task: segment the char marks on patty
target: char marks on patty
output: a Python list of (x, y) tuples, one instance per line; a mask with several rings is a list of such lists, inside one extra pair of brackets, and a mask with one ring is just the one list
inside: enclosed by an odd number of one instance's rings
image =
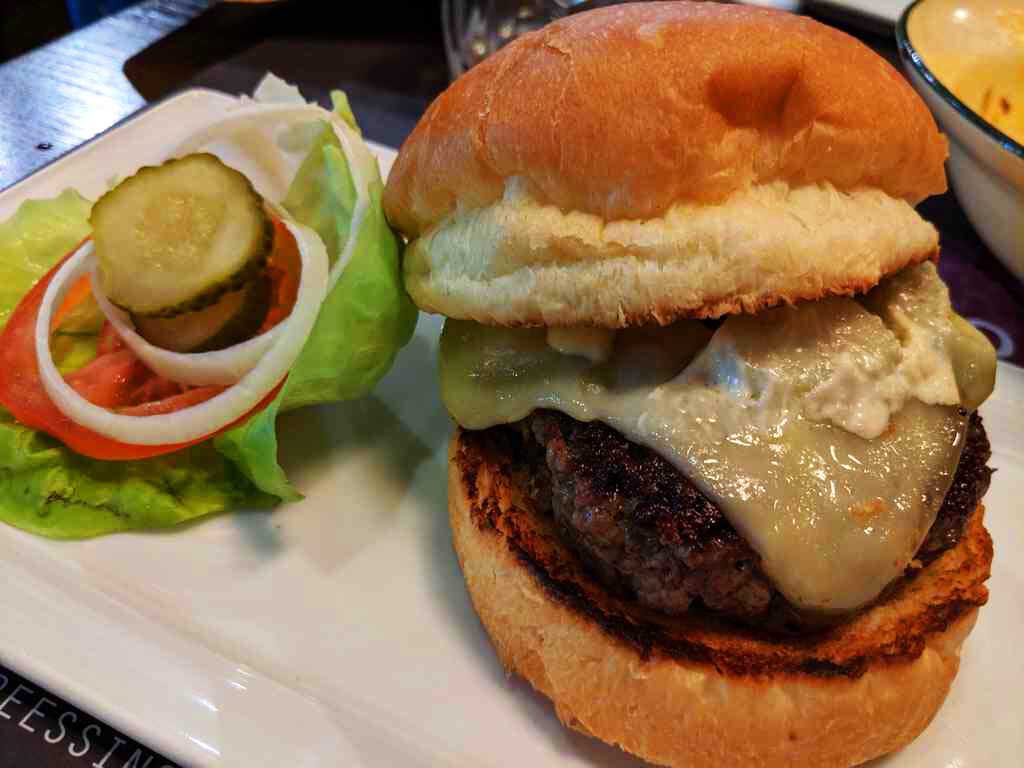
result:
[[(960, 542), (906, 579), (898, 580), (871, 610), (850, 617), (848, 621), (812, 633), (782, 634), (761, 621), (740, 623), (697, 606), (679, 616), (668, 616), (604, 586), (562, 538), (552, 516), (539, 511), (531, 496), (531, 462), (525, 457), (521, 433), (507, 427), (475, 431), (457, 430), (451, 445), (449, 463), (449, 499), (453, 532), (461, 566), (481, 568), (477, 581), (499, 577), (489, 560), (474, 566), (465, 559), (505, 551), (529, 574), (531, 587), (525, 596), (532, 602), (554, 601), (572, 612), (567, 621), (597, 627), (610, 638), (634, 648), (640, 659), (657, 663), (669, 659), (710, 668), (729, 675), (782, 675), (823, 679), (861, 677), (876, 661), (901, 662), (919, 658), (926, 646), (961, 620), (971, 622), (977, 607), (985, 604), (993, 552), (981, 504), (969, 516)], [(507, 606), (494, 607), (501, 616)]]
[[(686, 613), (694, 603), (721, 615), (783, 631), (800, 631), (820, 623), (820, 617), (800, 615), (776, 589), (760, 567), (760, 558), (730, 524), (724, 514), (679, 471), (653, 451), (632, 442), (601, 422), (578, 422), (560, 413), (540, 410), (512, 428), (506, 438), (520, 443), (514, 454), (523, 457), (528, 494), (539, 509), (551, 515), (561, 538), (580, 556), (586, 566), (609, 590), (662, 613), (677, 616)], [(917, 556), (925, 564), (957, 544), (967, 520), (988, 488), (991, 471), (986, 465), (991, 451), (980, 417), (975, 413), (970, 420), (965, 447), (951, 488)]]

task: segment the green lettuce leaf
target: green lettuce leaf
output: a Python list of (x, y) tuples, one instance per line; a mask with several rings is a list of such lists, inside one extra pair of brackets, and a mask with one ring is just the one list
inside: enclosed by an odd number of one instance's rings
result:
[[(6, 410), (0, 407), (0, 521), (52, 538), (83, 538), (129, 530), (166, 528), (201, 516), (245, 506), (267, 506), (277, 500), (258, 491), (237, 468), (208, 443), (164, 457), (128, 462), (98, 461), (82, 457), (49, 436), (18, 424)], [(54, 199), (26, 201), (9, 220), (0, 223), (0, 317), (3, 323), (30, 287), (87, 234), (90, 203), (70, 189)], [(54, 356), (63, 372), (74, 370), (95, 357), (96, 339), (103, 320), (94, 302), (88, 300), (72, 311), (53, 335)]]
[(282, 204), (297, 220), (313, 229), (322, 238), (332, 265), (343, 245), (347, 242), (352, 217), (357, 198), (357, 193), (344, 155), (332, 130), (325, 128), (318, 135), (313, 146), (297, 172)]
[[(277, 461), (276, 417), (280, 411), (307, 405), (357, 398), (369, 393), (390, 368), (399, 349), (409, 341), (416, 325), (417, 311), (403, 288), (399, 264), (399, 243), (385, 220), (381, 203), (383, 187), (378, 170), (370, 185), (370, 207), (357, 235), (352, 259), (322, 306), (316, 324), (276, 401), (245, 424), (215, 438), (216, 447), (236, 464), (257, 487), (286, 501), (300, 498)], [(314, 229), (326, 243), (329, 253), (336, 253), (347, 239), (356, 195), (348, 165), (332, 131), (322, 131), (293, 181), (283, 204), (298, 221)]]
[(45, 200), (29, 200), (21, 204), (13, 216), (0, 224), (0, 329), (5, 325), (9, 316), (21, 299), (38, 280), (89, 233), (88, 217), (92, 204), (73, 190), (66, 190), (56, 198)]
[[(79, 456), (43, 433), (22, 426), (0, 407), (0, 521), (52, 538), (83, 538), (123, 531), (167, 528), (202, 516), (243, 507), (259, 507), (300, 498), (278, 463), (275, 421), (280, 410), (366, 395), (389, 369), (399, 349), (411, 338), (417, 314), (402, 285), (399, 267), (399, 244), (384, 218), (381, 205), (382, 185), (378, 171), (371, 187), (372, 204), (357, 238), (352, 259), (322, 306), (316, 324), (278, 397), (270, 406), (241, 425), (204, 444), (163, 457), (127, 462), (98, 461)], [(88, 232), (89, 202), (70, 189), (55, 199), (25, 202), (11, 219), (0, 224), (0, 328), (28, 289)], [(348, 238), (356, 194), (347, 162), (332, 131), (321, 131), (290, 187), (284, 204), (299, 221), (315, 229), (335, 255)], [(54, 353), (63, 373), (74, 369), (94, 358), (98, 325), (94, 304), (87, 303), (71, 314), (54, 333)], [(353, 119), (345, 99), (335, 94), (335, 107), (346, 121)]]
[(356, 119), (352, 110), (346, 93), (337, 90), (331, 92), (332, 105), (333, 111), (337, 114), (355, 131), (362, 137), (361, 130), (357, 123)]
[[(70, 189), (51, 199), (25, 201), (8, 220), (0, 222), (0, 330), (5, 324), (12, 311), (32, 286), (90, 232), (88, 218), (92, 203)], [(62, 374), (70, 373), (94, 358), (103, 317), (94, 300), (84, 302), (69, 314), (54, 333), (53, 355)]]
[(75, 371), (95, 359), (97, 353), (99, 337), (106, 319), (92, 295), (87, 299), (81, 302), (69, 312), (54, 331), (51, 338), (51, 352), (61, 374), (66, 375)]
[(167, 528), (209, 514), (245, 507), (269, 506), (277, 500), (257, 491), (232, 463), (218, 454), (209, 443), (163, 457), (129, 462), (98, 461), (79, 456), (48, 436), (16, 423), (7, 411), (0, 409), (0, 518), (11, 525), (52, 538), (83, 538), (123, 531)]

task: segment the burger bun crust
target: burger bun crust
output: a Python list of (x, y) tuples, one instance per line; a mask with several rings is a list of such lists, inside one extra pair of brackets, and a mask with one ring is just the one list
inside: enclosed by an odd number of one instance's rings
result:
[(902, 748), (924, 730), (943, 702), (959, 667), (960, 649), (985, 601), (993, 549), (978, 506), (960, 542), (867, 611), (838, 628), (817, 635), (791, 638), (764, 635), (699, 616), (666, 619), (609, 595), (589, 577), (559, 542), (547, 520), (531, 511), (508, 459), (479, 433), (456, 430), (449, 452), (449, 512), (454, 544), (472, 602), (507, 672), (520, 675), (553, 702), (561, 722), (656, 764), (675, 766), (852, 766)]
[(622, 326), (758, 310), (770, 305), (866, 291), (886, 275), (937, 254), (938, 234), (911, 206), (947, 188), (943, 165), (948, 148), (928, 110), (907, 82), (883, 59), (851, 36), (804, 17), (763, 9), (710, 3), (656, 2), (619, 5), (573, 15), (510, 43), (461, 77), (431, 105), (403, 146), (389, 176), (382, 203), (391, 223), (411, 241), (404, 260), (405, 284), (421, 309), (497, 325)]

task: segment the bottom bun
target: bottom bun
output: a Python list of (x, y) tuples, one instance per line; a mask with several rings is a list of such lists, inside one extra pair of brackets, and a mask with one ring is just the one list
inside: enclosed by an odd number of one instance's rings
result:
[(474, 606), (507, 671), (521, 675), (552, 701), (562, 723), (657, 764), (687, 766), (851, 766), (899, 749), (921, 734), (940, 707), (958, 670), (961, 645), (975, 623), (978, 606), (985, 604), (993, 548), (978, 505), (958, 545), (903, 581), (871, 609), (826, 632), (806, 637), (779, 637), (721, 622), (706, 614), (667, 618), (610, 594), (586, 574), (575, 557), (560, 543), (548, 518), (533, 512), (516, 458), (493, 432), (456, 431), (449, 452), (449, 511), (454, 544)]

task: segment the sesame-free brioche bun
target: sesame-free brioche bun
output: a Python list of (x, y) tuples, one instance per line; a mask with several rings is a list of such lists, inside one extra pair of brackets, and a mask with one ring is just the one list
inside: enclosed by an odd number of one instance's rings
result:
[(560, 542), (549, 519), (535, 513), (510, 467), (514, 464), (483, 432), (456, 431), (449, 452), (449, 512), (454, 544), (472, 602), (507, 671), (521, 675), (553, 702), (561, 722), (657, 764), (693, 768), (744, 766), (852, 766), (904, 747), (924, 730), (942, 704), (958, 669), (961, 646), (976, 621), (977, 608), (988, 600), (986, 586), (993, 554), (980, 505), (973, 514), (959, 543), (905, 581), (873, 607), (847, 623), (821, 634), (787, 639), (729, 625), (698, 613), (669, 619), (612, 596), (593, 580)]
[(668, 2), (620, 5), (576, 14), (514, 41), (461, 77), (431, 105), (400, 151), (384, 193), (388, 219), (411, 240), (404, 264), (407, 287), (421, 308), (457, 317), (508, 325), (598, 325), (614, 327), (761, 309), (768, 305), (865, 290), (887, 274), (937, 254), (937, 233), (911, 207), (926, 196), (944, 191), (946, 145), (926, 107), (892, 66), (850, 36), (806, 18), (762, 9), (706, 3)]

